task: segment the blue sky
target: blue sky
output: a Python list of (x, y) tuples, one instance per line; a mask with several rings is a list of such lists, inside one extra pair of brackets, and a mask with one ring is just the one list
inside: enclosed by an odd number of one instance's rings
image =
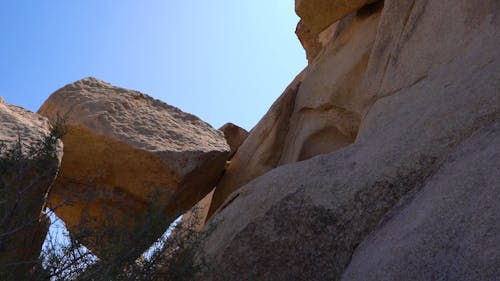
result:
[(298, 19), (294, 12), (294, 0), (253, 0), (249, 1), (229, 0), (140, 0), (88, 0), (82, 1), (52, 0), (40, 1), (16, 0), (0, 1), (0, 95), (8, 102), (36, 111), (46, 98), (53, 92), (64, 85), (88, 76), (96, 77), (116, 85), (141, 91), (198, 116), (216, 127), (230, 121), (249, 129), (254, 126), (284, 89), (306, 64), (305, 54), (294, 33)]

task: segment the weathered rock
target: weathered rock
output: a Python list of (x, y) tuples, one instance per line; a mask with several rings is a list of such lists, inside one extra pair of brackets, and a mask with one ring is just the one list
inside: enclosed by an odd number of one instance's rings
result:
[[(334, 123), (338, 132), (356, 132), (355, 142), (331, 153), (296, 163), (292, 161), (303, 160), (294, 143), (302, 143), (293, 137), (280, 137), (284, 141), (271, 143), (265, 150), (257, 140), (267, 142), (269, 137), (256, 138), (255, 132), (267, 128), (259, 123), (233, 158), (244, 160), (254, 176), (262, 172), (282, 163), (294, 163), (281, 166), (252, 181), (229, 196), (211, 222), (214, 227), (204, 242), (204, 249), (216, 267), (215, 280), (339, 280), (356, 248), (401, 199), (420, 190), (439, 186), (437, 179), (453, 169), (446, 161), (456, 150), (459, 156), (470, 137), (500, 118), (500, 35), (497, 27), (500, 23), (498, 1), (493, 0), (471, 3), (467, 1), (434, 1), (418, 0), (406, 3), (386, 0), (381, 13), (358, 14), (327, 46), (332, 52), (325, 50), (304, 73), (294, 99), (289, 102), (295, 106), (285, 114), (293, 116), (296, 109), (318, 108), (332, 100), (332, 108), (353, 118), (340, 118)], [(472, 249), (485, 249), (494, 241), (486, 230), (471, 227), (466, 237), (474, 237), (478, 244), (470, 244)], [(473, 183), (490, 182), (498, 171), (492, 168), (489, 173), (475, 173), (472, 167), (468, 174), (475, 178), (463, 183), (467, 190), (478, 189)], [(230, 166), (227, 171), (234, 173), (221, 181), (250, 181), (252, 176), (242, 169), (238, 171)], [(282, 121), (288, 136), (301, 124), (292, 118)], [(271, 129), (278, 119), (268, 114), (261, 120)], [(358, 254), (364, 256), (376, 252), (368, 239), (366, 250)], [(278, 154), (273, 161), (263, 161), (258, 158), (271, 153)], [(464, 280), (474, 280), (475, 274), (462, 269)], [(446, 259), (442, 264), (450, 267), (464, 264)], [(480, 164), (472, 153), (466, 156), (476, 160), (455, 165)], [(496, 230), (498, 223), (491, 211), (485, 214), (488, 221), (494, 220)], [(493, 194), (498, 188), (494, 179), (488, 193)], [(380, 265), (391, 265), (391, 256), (381, 260)], [(475, 201), (485, 208), (496, 199), (489, 201)], [(351, 73), (356, 73), (354, 82), (348, 83)], [(365, 266), (366, 272), (370, 272), (370, 265)], [(429, 233), (423, 230), (423, 237)], [(215, 199), (220, 183), (214, 194)]]
[(347, 18), (337, 24), (337, 33), (323, 51), (321, 56), (297, 77), (281, 97), (253, 130), (245, 143), (240, 148), (227, 168), (226, 172), (215, 190), (209, 217), (216, 211), (231, 193), (251, 180), (278, 166), (304, 160), (322, 154), (334, 151), (353, 143), (356, 137), (367, 102), (361, 86), (375, 38), (378, 21), (380, 17), (380, 9), (376, 9), (370, 13), (364, 13)]
[(379, 228), (358, 247), (349, 266), (343, 275), (342, 280), (366, 280), (367, 275), (373, 280), (495, 280), (500, 274), (500, 203), (500, 124), (498, 120), (490, 126), (485, 127), (458, 148), (426, 183), (422, 190), (413, 198), (395, 209), (386, 218)]
[[(27, 280), (27, 275), (31, 268), (36, 265), (38, 257), (49, 226), (50, 221), (44, 212), (47, 194), (57, 174), (62, 155), (62, 143), (55, 138), (51, 138), (49, 131), (50, 127), (47, 119), (24, 109), (7, 103), (0, 99), (0, 214), (0, 280)], [(6, 264), (13, 264), (7, 267)]]
[(323, 30), (335, 22), (356, 11), (368, 3), (378, 2), (373, 0), (295, 0), (295, 10), (297, 14), (301, 19), (304, 24), (312, 33), (316, 34)]
[(222, 127), (218, 129), (223, 132), (225, 138), (231, 150), (229, 158), (233, 156), (234, 154), (245, 140), (248, 136), (248, 132), (244, 129), (232, 123), (227, 123), (222, 126)]
[(98, 237), (104, 233), (116, 231), (116, 227), (120, 227), (119, 232), (127, 235), (148, 218), (143, 217), (151, 206), (162, 209), (167, 218), (154, 224), (157, 229), (148, 230), (149, 239), (144, 237), (136, 244), (139, 250), (143, 250), (164, 231), (171, 221), (194, 205), (211, 190), (223, 171), (229, 149), (221, 133), (196, 117), (139, 92), (116, 87), (94, 78), (86, 78), (64, 87), (52, 94), (38, 112), (52, 120), (57, 118), (58, 113), (66, 115), (67, 134), (63, 138), (65, 145), (65, 157), (62, 163), (61, 172), (50, 195), (50, 205), (64, 205), (55, 212), (66, 224), (71, 234), (77, 236), (90, 232), (89, 238), (79, 238), (99, 256), (115, 244), (110, 239)]

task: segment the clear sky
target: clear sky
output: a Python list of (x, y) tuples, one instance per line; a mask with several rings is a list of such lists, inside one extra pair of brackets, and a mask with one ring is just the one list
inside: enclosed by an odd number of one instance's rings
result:
[(52, 92), (65, 85), (85, 77), (92, 76), (122, 87), (138, 90), (198, 116), (217, 128), (229, 121), (248, 129), (254, 126), (273, 102), (306, 64), (305, 54), (294, 33), (298, 19), (294, 12), (294, 0), (113, 0), (50, 0), (42, 1), (15, 0), (0, 2), (0, 95), (8, 102), (35, 111)]

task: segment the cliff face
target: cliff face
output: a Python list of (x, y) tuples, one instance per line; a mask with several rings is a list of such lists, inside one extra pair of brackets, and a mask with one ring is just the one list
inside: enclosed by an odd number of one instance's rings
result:
[(475, 280), (493, 280), (499, 275), (500, 251), (499, 180), (500, 55), (499, 2), (492, 0), (478, 2), (462, 1), (349, 1), (349, 6), (343, 1), (296, 1), (297, 12), (302, 18), (298, 31), (307, 27), (309, 39), (316, 40), (314, 52), (307, 50), (310, 63), (296, 78), (253, 130), (236, 153), (215, 190), (210, 211), (210, 230), (204, 243), (204, 250), (217, 268), (213, 280)]

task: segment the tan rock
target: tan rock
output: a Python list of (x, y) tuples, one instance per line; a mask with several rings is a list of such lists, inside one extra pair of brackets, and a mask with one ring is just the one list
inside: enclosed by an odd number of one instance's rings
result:
[(251, 180), (278, 166), (304, 160), (322, 154), (334, 151), (353, 143), (357, 134), (366, 103), (364, 93), (360, 88), (375, 39), (377, 25), (380, 15), (380, 10), (375, 10), (371, 15), (364, 14), (347, 18), (340, 22), (334, 40), (330, 40), (319, 58), (311, 64), (295, 80), (251, 132), (247, 140), (240, 148), (233, 158), (221, 180), (217, 185), (208, 217), (212, 215), (233, 192)]
[(113, 242), (98, 236), (121, 226), (120, 232), (133, 231), (134, 227), (143, 222), (147, 209), (153, 205), (164, 210), (166, 218), (147, 234), (152, 236), (137, 242), (138, 249), (144, 249), (165, 230), (171, 221), (194, 205), (212, 189), (223, 170), (229, 151), (222, 134), (198, 118), (139, 92), (116, 87), (94, 78), (86, 78), (64, 87), (52, 94), (38, 112), (54, 121), (58, 114), (67, 114), (66, 126), (68, 133), (64, 136), (65, 154), (60, 174), (51, 193), (50, 202), (52, 206), (63, 204), (55, 213), (65, 222), (72, 236), (91, 231), (92, 235), (82, 241), (97, 254), (105, 253), (108, 247), (113, 247)]
[(295, 0), (295, 10), (297, 14), (312, 33), (316, 34), (323, 30), (335, 22), (356, 11), (365, 5), (377, 1), (369, 0)]
[[(439, 187), (452, 188), (453, 182), (461, 182), (469, 192), (477, 192), (476, 183), (488, 183), (484, 188), (485, 194), (495, 194), (497, 171), (488, 167), (464, 169), (470, 165), (483, 165), (474, 150), (465, 149), (470, 145), (484, 148), (483, 156), (490, 155), (487, 163), (494, 165), (498, 162), (492, 152), (497, 146), (488, 133), (494, 121), (500, 118), (499, 72), (500, 66), (500, 44), (498, 4), (495, 0), (471, 3), (467, 1), (431, 1), (419, 0), (408, 3), (386, 0), (381, 13), (358, 14), (328, 46), (332, 51), (325, 50), (304, 73), (294, 101), (294, 110), (286, 112), (291, 116), (300, 109), (317, 108), (333, 100), (331, 104), (358, 116), (359, 124), (354, 143), (329, 153), (295, 163), (300, 158), (300, 141), (290, 135), (300, 123), (292, 118), (285, 122), (288, 137), (264, 150), (253, 134), (265, 127), (259, 123), (232, 159), (246, 159), (250, 172), (266, 164), (292, 163), (274, 169), (269, 166), (266, 174), (252, 180), (249, 172), (233, 168), (231, 177), (221, 179), (237, 181), (239, 177), (251, 181), (229, 196), (211, 221), (213, 227), (204, 243), (204, 250), (216, 267), (214, 280), (335, 280), (340, 279), (355, 250), (380, 223), (401, 212), (392, 225), (412, 217), (403, 210), (420, 210), (418, 200), (407, 208), (395, 208), (425, 187), (421, 196), (430, 199), (426, 192), (438, 197), (447, 193), (435, 191)], [(474, 280), (476, 276), (499, 276), (496, 268), (483, 273), (472, 273), (475, 262), (471, 259), (456, 261), (450, 256), (442, 260), (445, 270), (466, 266), (455, 274), (465, 280)], [(390, 256), (391, 248), (386, 236), (375, 233), (377, 243), (367, 242), (359, 256), (373, 259), (378, 244), (387, 256), (381, 258), (379, 265), (390, 266), (409, 249), (394, 258)], [(463, 213), (452, 214), (454, 209), (442, 209), (444, 205), (435, 201), (431, 217), (414, 230), (424, 238), (443, 229), (429, 230), (425, 228), (443, 210), (447, 216), (440, 221), (468, 216)], [(497, 244), (485, 230), (467, 226), (467, 237), (474, 237), (474, 242), (463, 249), (484, 249)], [(456, 206), (473, 206), (486, 210), (496, 199), (479, 200), (483, 195), (476, 193)], [(356, 132), (346, 125), (355, 123), (340, 117), (334, 124), (339, 132)], [(496, 210), (490, 210), (480, 219), (498, 224)], [(278, 160), (272, 162), (255, 160), (271, 153), (278, 154)], [(443, 268), (425, 267), (432, 276), (442, 276)], [(381, 276), (394, 276), (408, 261), (403, 260), (393, 271)], [(381, 269), (367, 264), (358, 271), (366, 274), (372, 268), (383, 274)], [(424, 251), (437, 252), (429, 247), (439, 245), (439, 236), (429, 245), (424, 245)], [(387, 230), (401, 240), (407, 230), (399, 232), (392, 227)], [(261, 121), (271, 128), (274, 120), (268, 113)], [(472, 136), (476, 133), (492, 143), (477, 142)], [(408, 271), (413, 273), (424, 265), (424, 260)], [(351, 73), (355, 73), (355, 83), (347, 83)], [(460, 198), (461, 186), (452, 197)], [(448, 163), (455, 157), (461, 161), (456, 164)], [(351, 56), (350, 61), (337, 56)], [(459, 177), (446, 183), (454, 174)], [(485, 267), (497, 261), (488, 260)], [(252, 152), (245, 151), (253, 146)]]
[(244, 129), (232, 123), (226, 123), (220, 128), (218, 129), (224, 133), (224, 136), (231, 150), (230, 157), (234, 155), (238, 149), (248, 136), (248, 132)]
[[(2, 100), (0, 105), (0, 242), (0, 280), (27, 280), (30, 269), (36, 265), (38, 257), (49, 226), (50, 221), (44, 212), (47, 194), (57, 174), (62, 155), (62, 143), (54, 138), (48, 138), (50, 125), (47, 119), (22, 108), (6, 103)], [(30, 151), (30, 147), (35, 149), (36, 153)], [(11, 152), (18, 152), (12, 156)], [(11, 266), (4, 266), (11, 263)]]

